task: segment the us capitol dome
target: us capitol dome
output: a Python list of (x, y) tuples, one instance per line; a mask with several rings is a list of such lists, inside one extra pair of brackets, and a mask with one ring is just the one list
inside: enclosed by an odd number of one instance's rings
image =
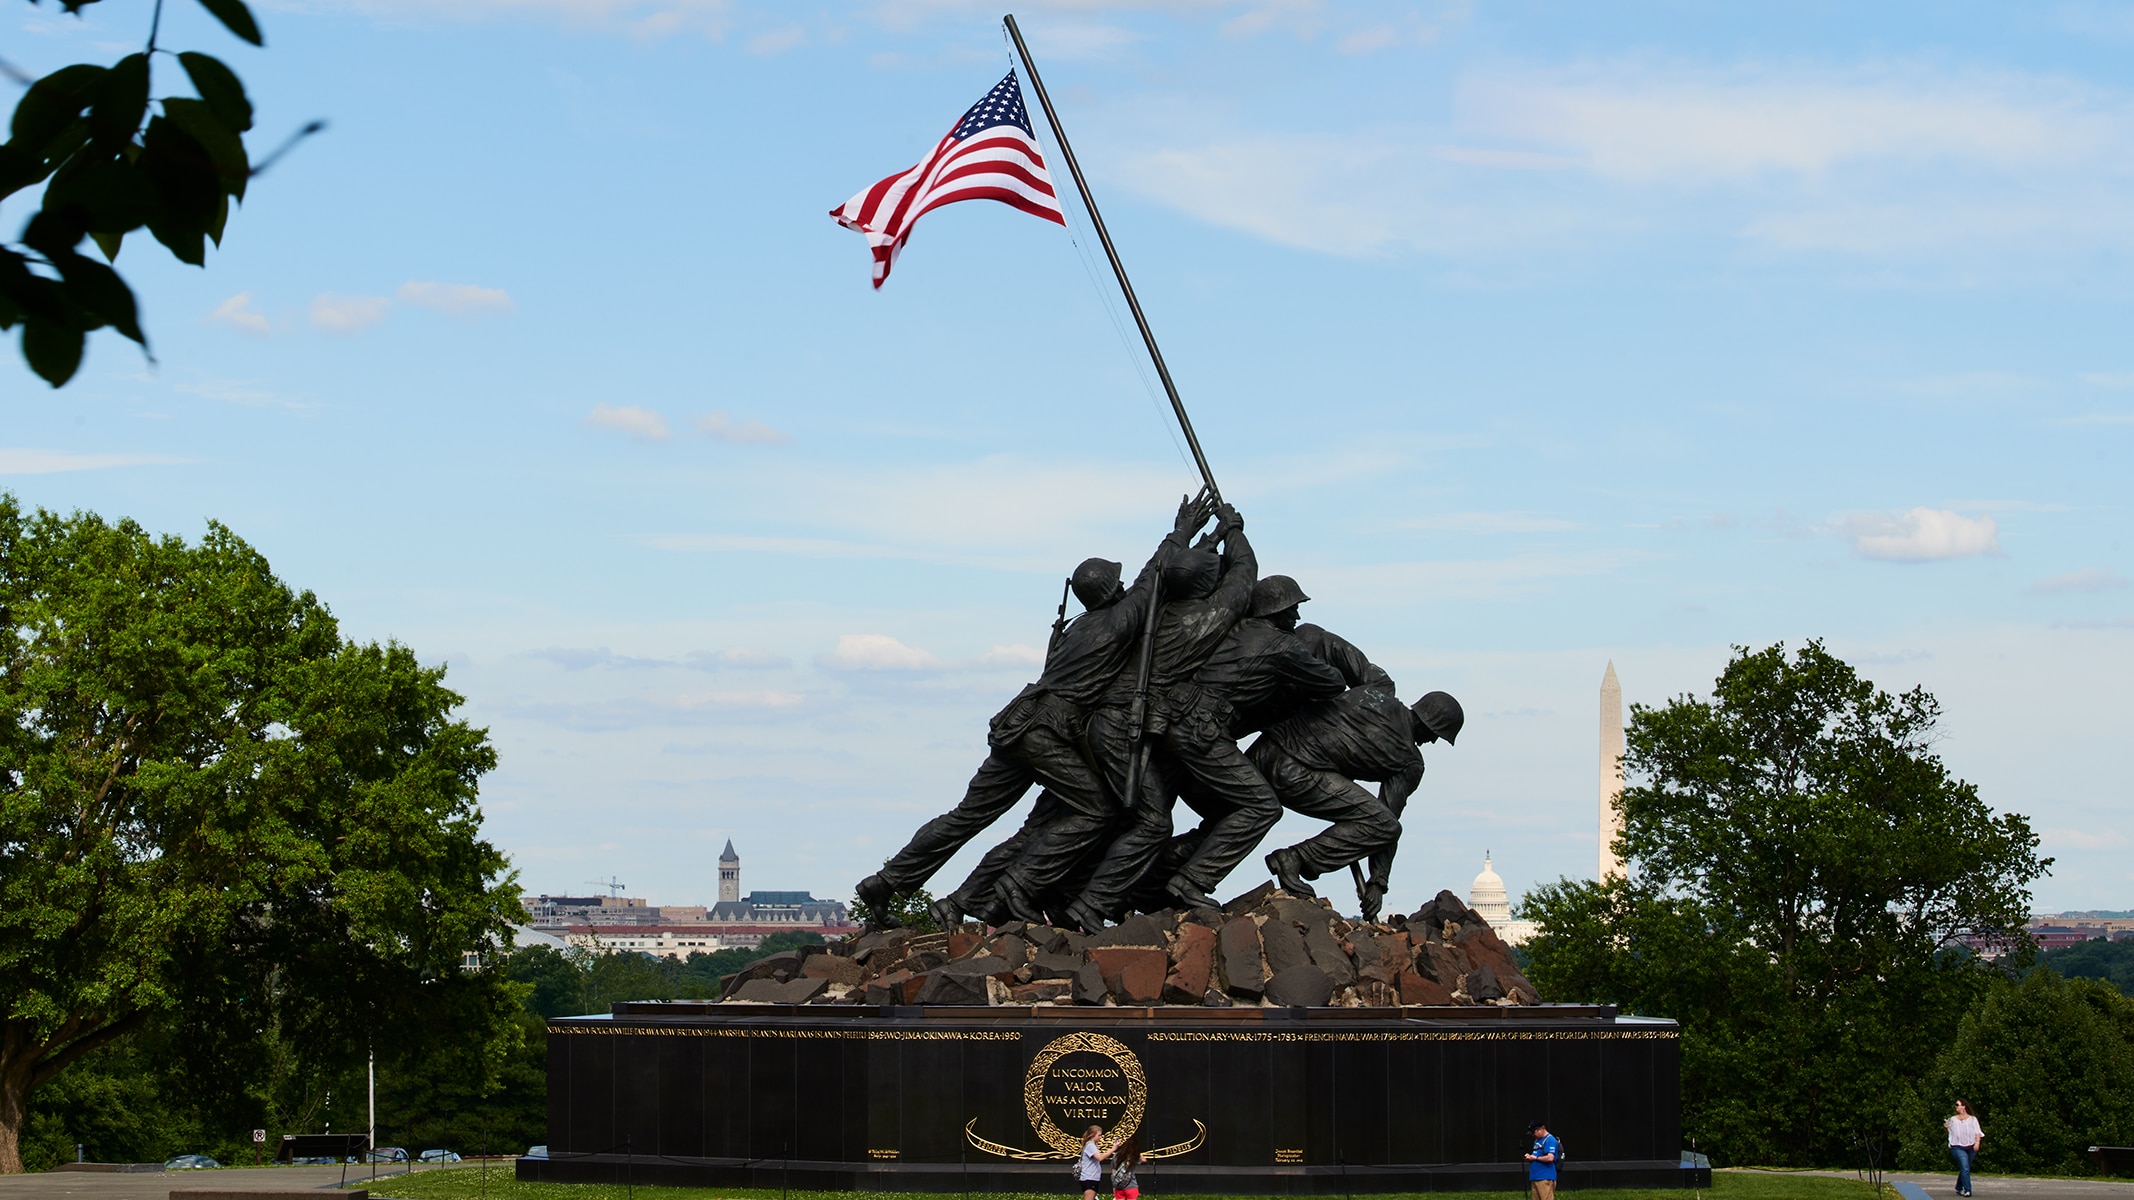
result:
[(1509, 945), (1522, 945), (1537, 931), (1534, 922), (1513, 918), (1504, 882), (1494, 870), (1490, 855), (1486, 850), (1483, 868), (1472, 883), (1467, 904), (1488, 923), (1502, 941)]

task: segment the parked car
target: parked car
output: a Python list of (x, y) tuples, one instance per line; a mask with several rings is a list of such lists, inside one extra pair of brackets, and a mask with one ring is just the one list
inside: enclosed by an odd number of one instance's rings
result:
[(368, 1161), (372, 1163), (403, 1163), (409, 1161), (409, 1153), (406, 1149), (395, 1146), (382, 1146), (369, 1152)]
[(454, 1152), (442, 1149), (432, 1149), (422, 1152), (418, 1161), (425, 1163), (454, 1163), (462, 1161), (461, 1156)]
[(545, 1145), (531, 1145), (523, 1157), (544, 1159), (548, 1158), (548, 1147)]
[(182, 1154), (173, 1157), (164, 1163), (164, 1168), (168, 1170), (220, 1168), (221, 1164), (216, 1160), (208, 1156), (196, 1154)]

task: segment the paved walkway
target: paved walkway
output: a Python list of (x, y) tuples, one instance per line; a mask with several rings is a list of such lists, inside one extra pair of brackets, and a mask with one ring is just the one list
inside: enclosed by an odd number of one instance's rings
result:
[[(210, 1188), (252, 1191), (337, 1188), (343, 1178), (341, 1166), (304, 1166), (132, 1173), (53, 1172), (0, 1176), (0, 1200), (20, 1200), (67, 1197), (88, 1200), (166, 1200), (174, 1188)], [(349, 1164), (346, 1177), (351, 1184), (369, 1181), (370, 1166)], [(378, 1165), (380, 1182), (407, 1169), (404, 1164)]]
[[(2134, 1181), (2098, 1179), (2049, 1179), (2010, 1177), (1976, 1174), (1972, 1177), (1975, 1200), (2134, 1200)], [(1887, 1181), (1917, 1183), (1935, 1200), (1955, 1197), (1955, 1173), (1939, 1174), (1894, 1172), (1884, 1175)], [(1858, 1179), (1857, 1173), (1832, 1171), (1784, 1172), (1754, 1172), (1743, 1169), (1742, 1173), (1809, 1174)]]

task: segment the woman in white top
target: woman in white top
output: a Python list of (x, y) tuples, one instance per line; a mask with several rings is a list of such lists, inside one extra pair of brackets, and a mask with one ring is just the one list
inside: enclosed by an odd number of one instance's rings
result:
[(1101, 1146), (1103, 1131), (1099, 1125), (1091, 1124), (1084, 1134), (1084, 1143), (1077, 1168), (1077, 1180), (1084, 1200), (1094, 1200), (1102, 1178), (1101, 1163), (1110, 1158), (1112, 1154)]
[(1971, 1170), (1982, 1141), (1982, 1130), (1978, 1120), (1964, 1100), (1958, 1099), (1955, 1103), (1955, 1115), (1945, 1119), (1950, 1152), (1958, 1167), (1957, 1196), (1972, 1196)]

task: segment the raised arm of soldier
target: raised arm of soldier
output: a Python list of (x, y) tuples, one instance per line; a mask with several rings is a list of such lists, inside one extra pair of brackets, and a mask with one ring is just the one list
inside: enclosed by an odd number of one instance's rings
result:
[(1211, 598), (1212, 606), (1226, 610), (1231, 624), (1243, 618), (1249, 610), (1254, 588), (1258, 580), (1256, 556), (1244, 531), (1244, 519), (1233, 506), (1225, 503), (1216, 508), (1217, 528), (1223, 539), (1221, 580)]
[[(1119, 583), (1120, 564), (1093, 557), (1078, 567), (1073, 578), (1074, 589), (1087, 611), (1068, 627), (1068, 638), (1075, 637), (1078, 626), (1085, 641), (1093, 635), (1108, 645), (1128, 633), (1138, 633), (1144, 621), (1155, 578), (1211, 515), (1206, 500), (1187, 496), (1179, 507), (1172, 532), (1163, 539), (1129, 588)], [(1086, 704), (1091, 697), (1077, 699)]]

